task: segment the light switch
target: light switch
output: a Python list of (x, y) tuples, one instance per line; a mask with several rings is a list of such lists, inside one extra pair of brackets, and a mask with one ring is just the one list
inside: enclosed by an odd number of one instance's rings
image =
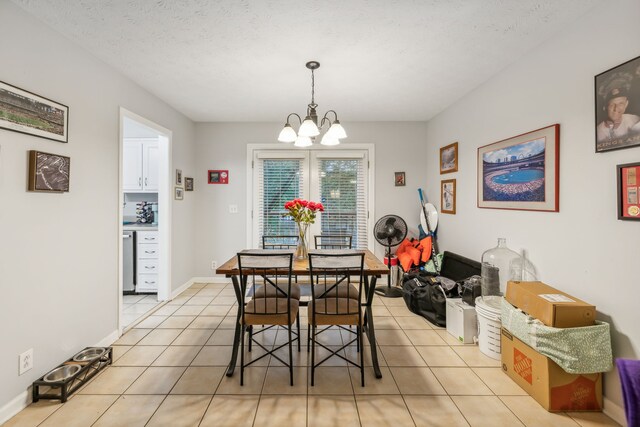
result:
[(238, 205), (229, 205), (229, 213), (233, 214), (237, 214), (238, 212)]

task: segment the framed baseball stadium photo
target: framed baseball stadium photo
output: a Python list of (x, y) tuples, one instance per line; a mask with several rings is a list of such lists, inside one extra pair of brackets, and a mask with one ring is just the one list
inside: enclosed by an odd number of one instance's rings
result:
[(525, 210), (555, 212), (559, 212), (559, 138), (560, 124), (555, 124), (550, 126), (500, 141), (478, 148), (477, 167), (477, 203), (479, 208)]
[(68, 133), (69, 107), (19, 88), (0, 81), (0, 128), (12, 131), (48, 139), (64, 143), (68, 143)]
[(595, 119), (596, 153), (620, 149), (629, 148), (640, 145), (640, 56), (595, 76)]

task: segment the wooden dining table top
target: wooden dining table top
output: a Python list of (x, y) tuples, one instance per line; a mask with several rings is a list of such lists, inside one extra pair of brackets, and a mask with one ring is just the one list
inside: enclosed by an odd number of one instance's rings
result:
[[(380, 260), (369, 250), (351, 249), (353, 250), (342, 250), (341, 252), (365, 253), (364, 266), (364, 274), (377, 276), (390, 274), (387, 266)], [(239, 271), (238, 266), (237, 256), (234, 256), (216, 269), (216, 274), (223, 274), (229, 276), (238, 275)], [(308, 259), (299, 260), (294, 259), (292, 270), (292, 274), (303, 276), (309, 274), (309, 264)], [(283, 253), (288, 252), (293, 253), (293, 250), (288, 250), (279, 251), (273, 250), (267, 250), (272, 253)], [(329, 250), (313, 250), (309, 253), (337, 252)], [(241, 252), (261, 252), (265, 250), (248, 249)]]

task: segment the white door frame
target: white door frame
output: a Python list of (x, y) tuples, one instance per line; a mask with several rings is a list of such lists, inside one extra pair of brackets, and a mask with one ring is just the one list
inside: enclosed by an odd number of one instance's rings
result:
[(159, 163), (158, 214), (160, 219), (158, 227), (159, 241), (158, 301), (164, 301), (170, 298), (171, 256), (171, 223), (172, 201), (172, 186), (173, 182), (171, 173), (172, 167), (171, 161), (172, 157), (172, 131), (120, 106), (119, 151), (119, 158), (118, 229), (118, 330), (121, 335), (124, 328), (121, 319), (123, 300), (123, 282), (122, 278), (123, 268), (122, 258), (123, 254), (122, 240), (123, 226), (123, 211), (122, 207), (124, 202), (123, 189), (123, 151), (124, 131), (123, 122), (125, 117), (144, 125), (158, 132), (159, 136)]
[[(308, 148), (297, 148), (290, 144), (280, 143), (276, 144), (272, 143), (259, 144), (255, 143), (251, 143), (247, 145), (247, 165), (246, 169), (247, 197), (246, 237), (246, 248), (252, 248), (254, 239), (253, 216), (256, 202), (254, 196), (254, 192), (257, 181), (254, 182), (253, 168), (256, 151), (268, 150), (295, 151), (295, 150), (316, 152), (327, 151), (333, 151), (366, 150), (368, 159), (368, 211), (367, 224), (368, 234), (371, 235), (373, 228), (373, 218), (375, 218), (374, 208), (375, 204), (375, 145), (370, 143), (349, 143), (336, 146), (324, 146), (317, 144)], [(374, 252), (374, 239), (368, 238), (368, 249)]]

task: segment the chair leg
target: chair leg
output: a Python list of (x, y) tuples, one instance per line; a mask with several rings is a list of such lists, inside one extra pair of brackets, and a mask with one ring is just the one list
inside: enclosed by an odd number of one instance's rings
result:
[(358, 334), (359, 334), (358, 329), (359, 331), (359, 327), (356, 327), (357, 340), (356, 341), (357, 352), (360, 352), (360, 340)]
[(296, 317), (297, 331), (298, 341), (297, 339), (298, 345), (298, 352), (302, 351), (301, 350), (301, 344), (300, 325), (300, 319), (299, 312), (298, 312)]
[[(360, 353), (360, 361), (361, 381), (361, 386), (364, 387), (364, 347)], [(357, 341), (362, 348), (363, 344), (363, 327), (358, 325), (357, 330), (357, 335), (358, 333)]]
[(315, 363), (315, 335), (316, 327), (315, 325), (312, 327), (310, 327), (313, 334), (313, 338), (311, 338), (311, 365), (312, 363), (311, 372), (311, 386), (314, 386)]
[(251, 325), (247, 327), (248, 335), (248, 352), (251, 352), (252, 348), (252, 338), (253, 326)]
[(240, 385), (243, 386), (244, 374), (244, 344), (245, 332), (246, 328), (244, 324), (241, 327), (241, 337), (240, 341), (241, 345), (240, 354), (240, 361), (241, 365), (240, 374)]
[(311, 325), (308, 325), (308, 331), (307, 350), (309, 352), (311, 348)]
[(292, 347), (292, 328), (290, 323), (288, 326), (288, 337), (289, 341), (288, 345), (289, 353), (289, 361), (290, 381), (290, 385), (293, 386), (293, 368)]

